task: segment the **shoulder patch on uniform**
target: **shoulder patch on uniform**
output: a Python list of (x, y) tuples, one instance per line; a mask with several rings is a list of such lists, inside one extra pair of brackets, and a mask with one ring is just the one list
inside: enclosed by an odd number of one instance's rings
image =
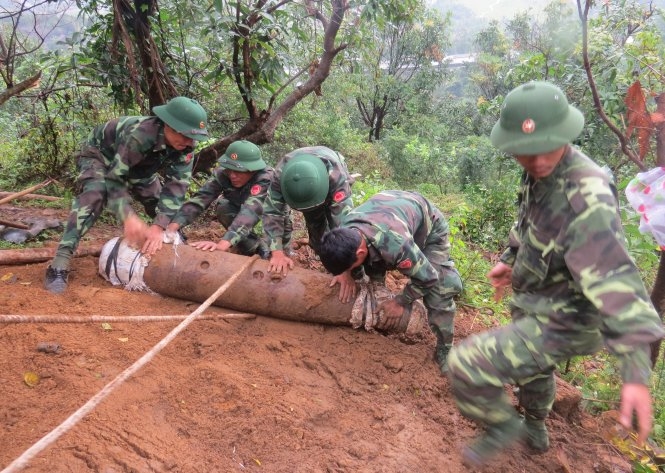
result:
[(402, 261), (396, 266), (400, 269), (407, 269), (411, 268), (413, 264), (411, 260), (409, 259), (407, 259)]
[(333, 196), (333, 201), (335, 202), (339, 202), (345, 199), (346, 197), (346, 195), (344, 191), (337, 191)]
[(258, 195), (261, 191), (261, 186), (258, 184), (256, 184), (252, 186), (250, 190), (250, 194), (253, 196)]

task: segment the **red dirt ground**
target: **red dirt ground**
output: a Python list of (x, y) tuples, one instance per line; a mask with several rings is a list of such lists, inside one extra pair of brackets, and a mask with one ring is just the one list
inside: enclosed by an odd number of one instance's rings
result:
[[(134, 376), (114, 390), (101, 404), (20, 470), (28, 472), (352, 472), (465, 472), (460, 455), (462, 447), (479, 433), (475, 425), (460, 416), (452, 399), (448, 380), (440, 375), (431, 359), (434, 339), (427, 329), (416, 342), (350, 328), (293, 322), (259, 316), (251, 320), (197, 320)], [(0, 470), (7, 467), (167, 335), (179, 322), (111, 323), (110, 331), (98, 323), (0, 323)], [(191, 314), (200, 304), (157, 295), (131, 292), (112, 286), (97, 274), (97, 257), (75, 258), (69, 288), (63, 296), (51, 295), (41, 286), (47, 262), (0, 267), (0, 302), (4, 314), (39, 315), (146, 315)], [(578, 412), (570, 421), (554, 413), (548, 421), (553, 449), (536, 456), (520, 445), (511, 449), (483, 471), (492, 472), (630, 472), (630, 465), (603, 436), (607, 430), (599, 419)], [(7, 204), (0, 207), (0, 219), (20, 221), (28, 214), (65, 218), (67, 210), (33, 209)], [(461, 309), (456, 320), (457, 340), (483, 328), (474, 313)], [(99, 224), (90, 233), (88, 241), (104, 241), (120, 233), (115, 227)], [(217, 236), (218, 226), (210, 225), (189, 235), (191, 240)], [(35, 372), (41, 380), (32, 388), (23, 381), (25, 372)], [(39, 343), (59, 343), (57, 354), (37, 350)], [(315, 265), (305, 252), (298, 254), (299, 263)], [(60, 235), (56, 232), (45, 245), (53, 248)], [(225, 313), (220, 307), (210, 307), (205, 314)]]

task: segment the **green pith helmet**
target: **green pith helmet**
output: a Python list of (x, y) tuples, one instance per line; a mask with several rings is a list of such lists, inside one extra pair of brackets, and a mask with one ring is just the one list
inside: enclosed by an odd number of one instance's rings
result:
[(534, 81), (522, 85), (514, 89), (506, 96), (501, 108), (500, 117), (494, 126), (490, 136), (492, 144), (502, 151), (510, 154), (526, 156), (547, 153), (573, 141), (581, 132), (584, 126), (584, 116), (578, 109), (568, 104), (567, 98), (558, 87), (548, 82), (540, 81)]
[(174, 130), (183, 135), (198, 141), (203, 141), (209, 138), (207, 128), (207, 113), (197, 101), (193, 99), (185, 97), (175, 97), (166, 104), (153, 107), (153, 113)]
[(245, 140), (241, 140), (233, 142), (229, 145), (224, 155), (219, 160), (220, 166), (226, 169), (241, 172), (259, 171), (268, 167), (262, 158), (260, 149), (255, 144)]
[(280, 181), (282, 194), (286, 203), (292, 208), (298, 210), (304, 210), (318, 206), (324, 202), (329, 190), (329, 182), (328, 171), (324, 163), (318, 156), (309, 154), (303, 154), (294, 157), (284, 165), (281, 175)]

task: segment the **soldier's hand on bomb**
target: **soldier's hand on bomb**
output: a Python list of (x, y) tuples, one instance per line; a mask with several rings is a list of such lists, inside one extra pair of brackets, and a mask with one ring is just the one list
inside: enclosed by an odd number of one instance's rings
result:
[(405, 307), (400, 303), (399, 298), (396, 297), (384, 302), (378, 307), (379, 321), (376, 326), (377, 329), (388, 331), (396, 329), (405, 311)]
[(214, 250), (223, 251), (228, 251), (231, 246), (230, 242), (226, 240), (222, 240), (218, 243), (211, 241), (203, 241), (193, 242), (188, 245), (200, 250), (207, 251), (216, 251)]
[(163, 244), (163, 238), (164, 232), (163, 228), (158, 225), (151, 225), (147, 230), (145, 234), (145, 240), (142, 246), (141, 250), (142, 254), (153, 255), (162, 248)]
[(288, 272), (288, 270), (293, 269), (295, 265), (292, 259), (285, 255), (283, 250), (275, 250), (271, 252), (271, 257), (269, 263), (269, 272), (276, 273), (281, 273), (284, 277)]
[(339, 300), (344, 303), (351, 302), (355, 297), (357, 289), (356, 283), (351, 274), (350, 270), (343, 273), (333, 277), (330, 286), (331, 287), (339, 283), (340, 287)]
[(137, 249), (140, 249), (145, 241), (148, 230), (148, 225), (144, 222), (136, 215), (132, 214), (125, 219), (124, 226), (124, 238), (130, 247)]

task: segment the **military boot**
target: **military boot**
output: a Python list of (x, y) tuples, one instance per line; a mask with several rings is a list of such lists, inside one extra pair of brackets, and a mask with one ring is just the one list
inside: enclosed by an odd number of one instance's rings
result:
[(514, 417), (507, 421), (502, 423), (488, 426), (484, 434), (470, 445), (464, 448), (463, 453), (463, 462), (467, 467), (474, 468), (479, 468), (486, 464), (494, 457), (506, 448), (522, 439), (526, 434), (524, 425), (518, 417)]
[(47, 268), (44, 281), (44, 287), (50, 292), (56, 294), (60, 294), (65, 291), (68, 283), (69, 270), (65, 269), (53, 268), (50, 264)]
[(437, 343), (435, 347), (433, 359), (439, 368), (442, 374), (447, 374), (448, 370), (447, 358), (451, 348), (451, 345), (447, 344), (440, 340), (437, 335)]
[(546, 452), (550, 446), (548, 433), (545, 421), (531, 418), (528, 415), (524, 421), (524, 425), (526, 436), (525, 435), (526, 444), (532, 449), (539, 453)]
[(452, 323), (455, 312), (449, 311), (432, 311), (428, 313), (428, 317), (430, 324), (430, 328), (434, 334), (437, 340), (433, 356), (434, 360), (441, 372), (444, 376), (448, 371), (447, 358), (453, 344), (453, 328)]

